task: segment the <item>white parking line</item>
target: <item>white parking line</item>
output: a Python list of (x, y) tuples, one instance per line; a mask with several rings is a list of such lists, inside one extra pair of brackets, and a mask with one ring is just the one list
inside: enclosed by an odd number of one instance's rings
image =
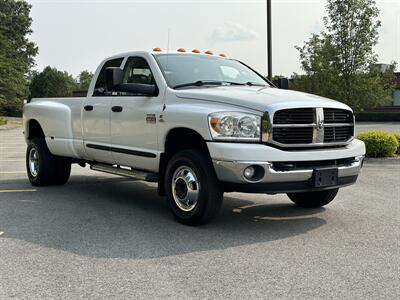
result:
[[(10, 154), (24, 154), (27, 152), (23, 151), (24, 152), (20, 151), (15, 151), (14, 153), (14, 151)], [(0, 149), (1, 149), (1, 148), (0, 147)]]
[(5, 162), (25, 162), (25, 160), (24, 159), (16, 160), (18, 159), (14, 159), (6, 160), (8, 159), (4, 160), (0, 160), (0, 163)]
[(26, 174), (26, 171), (25, 170), (22, 170), (18, 171), (0, 171), (0, 174)]
[(11, 189), (5, 190), (7, 189), (1, 190), (0, 188), (0, 193), (18, 193), (31, 192), (35, 192), (38, 190), (34, 189)]

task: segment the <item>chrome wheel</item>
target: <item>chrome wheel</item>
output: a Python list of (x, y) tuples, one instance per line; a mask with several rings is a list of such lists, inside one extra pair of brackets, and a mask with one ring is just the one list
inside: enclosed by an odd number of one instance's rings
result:
[(29, 169), (30, 173), (33, 177), (37, 177), (39, 169), (39, 160), (38, 151), (35, 149), (37, 148), (31, 148), (29, 154)]
[(195, 173), (192, 169), (186, 166), (181, 166), (175, 170), (172, 180), (172, 192), (174, 200), (178, 207), (182, 210), (186, 212), (192, 211), (196, 207), (198, 200), (199, 196), (200, 186), (199, 182)]

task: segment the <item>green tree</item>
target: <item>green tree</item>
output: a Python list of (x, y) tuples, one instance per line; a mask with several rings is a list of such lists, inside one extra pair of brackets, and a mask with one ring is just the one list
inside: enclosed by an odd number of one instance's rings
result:
[(26, 1), (0, 0), (0, 114), (7, 115), (20, 115), (22, 106), (23, 100), (28, 95), (27, 82), (27, 78), (31, 69), (34, 64), (34, 58), (39, 50), (33, 42), (29, 41), (28, 36), (32, 33), (31, 26), (32, 20), (29, 15), (31, 7)]
[(64, 71), (60, 71), (55, 68), (50, 68), (52, 67), (48, 66), (41, 72), (36, 72), (33, 74), (31, 82), (29, 87), (30, 91), (30, 95), (32, 98), (51, 97), (65, 97), (72, 96), (72, 92), (76, 87), (76, 82), (72, 76)]
[(314, 34), (302, 47), (295, 47), (299, 50), (302, 69), (305, 71), (305, 75), (293, 74), (293, 87), (296, 89), (343, 101), (357, 111), (382, 105), (389, 99), (390, 92), (393, 87), (391, 83), (393, 79), (395, 63), (383, 73), (374, 66), (377, 60), (377, 56), (373, 51), (373, 47), (378, 43), (378, 29), (381, 24), (377, 18), (379, 13), (374, 0), (328, 0), (327, 9), (328, 15), (324, 18), (324, 22), (326, 30), (318, 35)]
[(79, 74), (77, 79), (76, 90), (85, 91), (83, 90), (88, 90), (92, 79), (93, 77), (93, 73), (89, 72), (88, 70), (84, 70)]

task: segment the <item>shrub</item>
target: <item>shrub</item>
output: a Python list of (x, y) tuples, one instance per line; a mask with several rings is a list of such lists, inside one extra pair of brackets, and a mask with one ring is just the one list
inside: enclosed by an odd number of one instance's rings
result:
[(356, 137), (361, 140), (365, 143), (366, 147), (366, 156), (371, 157), (383, 157), (394, 156), (398, 148), (399, 143), (395, 136), (384, 131), (376, 130), (361, 133)]
[(7, 123), (7, 119), (0, 117), (0, 127), (2, 125), (6, 125)]
[(355, 113), (355, 117), (356, 121), (380, 122), (400, 121), (400, 112), (357, 112), (359, 113)]
[(396, 138), (398, 142), (398, 145), (397, 152), (395, 153), (400, 154), (400, 132), (398, 133), (393, 134), (395, 138)]

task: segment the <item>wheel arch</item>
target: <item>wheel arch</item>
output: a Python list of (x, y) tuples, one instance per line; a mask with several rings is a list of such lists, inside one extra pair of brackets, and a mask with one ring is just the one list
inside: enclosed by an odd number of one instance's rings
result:
[(166, 168), (167, 164), (174, 154), (180, 151), (187, 149), (199, 149), (203, 151), (211, 159), (209, 151), (207, 145), (206, 141), (199, 132), (193, 129), (185, 127), (176, 127), (169, 130), (166, 135), (164, 142), (164, 151), (160, 157), (159, 170), (158, 191), (159, 195), (165, 195), (164, 184), (164, 180)]
[(27, 139), (31, 139), (36, 137), (45, 138), (45, 135), (41, 125), (40, 124), (36, 119), (30, 119), (27, 123), (25, 130), (25, 135)]

